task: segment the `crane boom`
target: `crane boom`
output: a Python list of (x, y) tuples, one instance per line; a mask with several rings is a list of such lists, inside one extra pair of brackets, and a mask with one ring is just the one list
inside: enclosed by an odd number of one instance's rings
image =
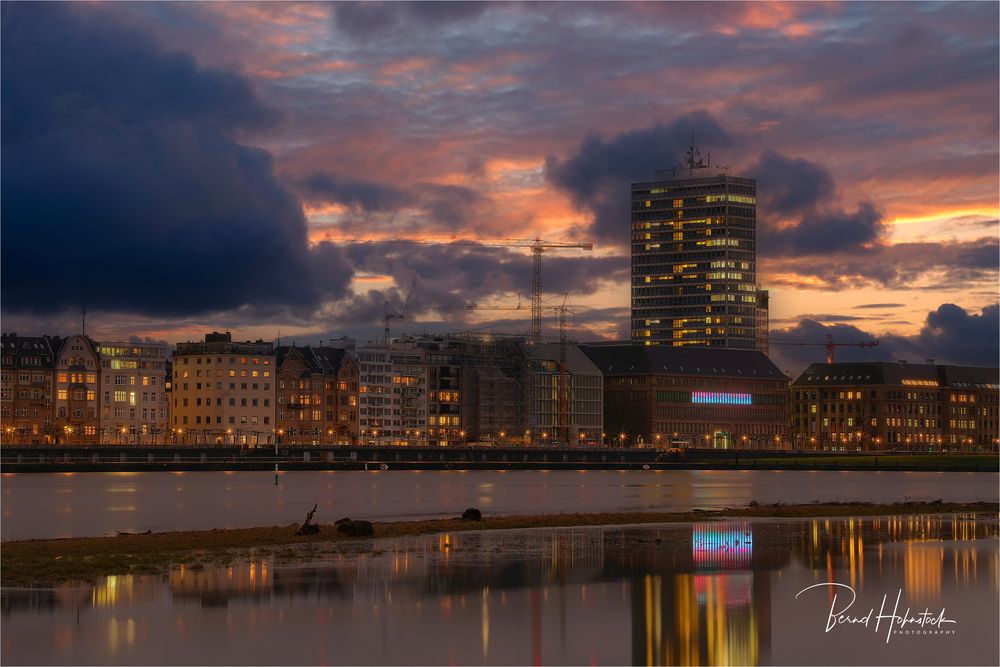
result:
[(835, 348), (848, 346), (864, 348), (873, 348), (879, 346), (879, 340), (877, 339), (870, 341), (843, 341), (839, 342), (834, 340), (832, 334), (827, 334), (826, 339), (821, 341), (809, 339), (802, 339), (796, 338), (773, 340), (769, 341), (771, 345), (808, 346), (822, 346), (826, 348), (827, 356), (827, 364), (834, 364)]

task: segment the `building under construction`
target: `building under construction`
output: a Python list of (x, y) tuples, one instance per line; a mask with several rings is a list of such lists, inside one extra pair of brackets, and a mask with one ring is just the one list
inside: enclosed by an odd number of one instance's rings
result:
[(601, 374), (572, 343), (531, 345), (527, 337), (482, 331), (452, 334), (407, 336), (392, 339), (382, 345), (358, 348), (357, 353), (361, 370), (360, 407), (361, 439), (362, 443), (412, 445), (418, 444), (457, 445), (479, 442), (502, 444), (542, 444), (595, 442), (600, 436), (603, 416)]

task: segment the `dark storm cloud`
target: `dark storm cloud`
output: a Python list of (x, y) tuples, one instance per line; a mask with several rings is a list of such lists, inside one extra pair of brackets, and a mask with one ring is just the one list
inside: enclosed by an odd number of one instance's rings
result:
[[(765, 221), (758, 225), (758, 251), (767, 255), (789, 255), (794, 256), (820, 254), (828, 256), (832, 253), (856, 250), (860, 247), (879, 240), (884, 233), (883, 216), (871, 203), (864, 202), (852, 213), (840, 210), (808, 213), (794, 225), (779, 229)], [(758, 215), (768, 215), (765, 210)]]
[(352, 274), (339, 248), (326, 243), (310, 251), (301, 206), (276, 182), (270, 153), (238, 143), (237, 135), (273, 124), (275, 115), (259, 101), (248, 81), (232, 73), (198, 67), (190, 57), (161, 51), (145, 35), (119, 25), (108, 11), (86, 5), (4, 4), (2, 32), (3, 308), (9, 311), (52, 312), (82, 303), (96, 309), (166, 315), (238, 308), (244, 304), (278, 303), (308, 309), (344, 290)]
[[(897, 289), (917, 289), (966, 288), (980, 281), (995, 280), (998, 272), (997, 258), (1000, 253), (1000, 238), (984, 237), (971, 241), (899, 243), (892, 245), (875, 245), (839, 255), (770, 258), (763, 256), (762, 269), (770, 284), (793, 285), (800, 288), (841, 290), (875, 286)], [(930, 274), (938, 277), (934, 282), (919, 282)]]
[[(928, 314), (923, 326), (918, 334), (911, 336), (889, 334), (880, 336), (848, 324), (825, 325), (812, 319), (804, 319), (789, 329), (771, 331), (770, 355), (781, 368), (797, 374), (810, 364), (825, 361), (826, 351), (821, 343), (831, 334), (836, 342), (848, 343), (879, 340), (878, 348), (865, 348), (846, 346), (836, 348), (835, 361), (890, 361), (905, 360), (920, 364), (926, 359), (934, 359), (936, 363), (996, 367), (1000, 356), (1000, 307), (996, 304), (984, 307), (979, 314), (971, 313), (954, 304), (944, 304)], [(788, 344), (792, 341), (805, 339), (821, 344), (807, 346)]]
[(790, 158), (772, 150), (766, 150), (749, 172), (757, 178), (758, 207), (758, 250), (767, 255), (799, 255), (826, 254), (856, 249), (879, 240), (885, 233), (883, 215), (873, 204), (863, 201), (853, 213), (840, 209), (834, 201), (835, 187), (833, 179), (822, 165), (800, 158)]
[(490, 3), (457, 1), (453, 2), (388, 2), (366, 1), (364, 2), (339, 2), (334, 4), (334, 23), (338, 29), (356, 39), (368, 39), (386, 36), (393, 33), (401, 27), (414, 23), (424, 28), (434, 27), (476, 18), (490, 7)]
[(345, 180), (321, 173), (314, 173), (300, 181), (299, 186), (306, 198), (316, 200), (343, 204), (370, 212), (393, 210), (412, 203), (412, 197), (407, 193), (397, 188), (369, 181)]
[(813, 211), (817, 205), (830, 199), (833, 195), (835, 189), (833, 179), (823, 167), (807, 160), (787, 157), (773, 150), (767, 150), (761, 155), (759, 161), (749, 172), (757, 179), (758, 203), (771, 214), (784, 217)]
[[(467, 304), (481, 301), (491, 295), (504, 292), (521, 294), (526, 304), (531, 299), (532, 257), (528, 250), (478, 246), (437, 244), (431, 245), (382, 243), (372, 242), (347, 246), (346, 253), (358, 270), (378, 274), (391, 275), (397, 285), (408, 285), (415, 274), (419, 278), (413, 296), (415, 307)], [(543, 292), (549, 296), (569, 293), (570, 297), (591, 294), (605, 282), (627, 280), (629, 259), (617, 256), (603, 257), (569, 257), (553, 251), (544, 255), (542, 266)]]
[[(709, 146), (729, 146), (737, 141), (706, 112), (695, 112), (666, 125), (625, 132), (607, 141), (595, 135), (585, 139), (574, 155), (564, 160), (549, 156), (546, 162), (546, 175), (550, 182), (568, 192), (577, 206), (592, 212), (594, 217), (589, 231), (593, 237), (619, 244), (628, 241), (629, 193), (630, 183), (654, 179), (654, 171), (675, 165), (694, 135), (697, 144), (704, 138)], [(876, 241), (883, 236), (883, 215), (870, 203), (863, 201), (854, 212), (843, 211), (833, 201), (835, 190), (833, 179), (823, 167), (803, 159), (791, 158), (768, 149), (748, 172), (758, 177), (758, 192), (762, 194), (758, 216), (759, 251), (773, 255), (797, 255), (835, 252), (855, 249)]]
[(629, 195), (631, 183), (653, 180), (655, 170), (670, 168), (679, 163), (693, 136), (703, 152), (730, 145), (734, 139), (708, 112), (698, 111), (681, 117), (670, 123), (621, 133), (607, 140), (597, 135), (587, 137), (572, 157), (562, 159), (549, 155), (546, 160), (546, 176), (551, 183), (567, 192), (579, 208), (589, 210), (595, 215), (588, 232), (590, 237), (618, 245), (627, 245), (629, 237)]
[[(436, 225), (453, 229), (470, 219), (474, 219), (479, 207), (487, 202), (487, 198), (476, 190), (464, 186), (427, 183), (419, 183), (402, 188), (376, 182), (341, 179), (325, 173), (315, 172), (309, 176), (294, 182), (306, 201), (342, 204), (362, 213), (381, 213), (398, 211), (408, 208), (417, 208), (427, 219), (423, 229), (429, 229)], [(366, 231), (372, 231), (374, 220), (369, 220)]]

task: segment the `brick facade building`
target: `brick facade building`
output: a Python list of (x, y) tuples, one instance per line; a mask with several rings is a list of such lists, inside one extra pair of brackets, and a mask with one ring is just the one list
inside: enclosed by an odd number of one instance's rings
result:
[(745, 448), (787, 447), (789, 434), (787, 397), (788, 379), (762, 352), (711, 348), (679, 347), (615, 344), (595, 344), (580, 347), (604, 375), (604, 419), (607, 444), (635, 445), (642, 444), (706, 447), (725, 449)]
[(803, 448), (926, 451), (956, 450), (989, 451), (997, 449), (998, 424), (998, 388), (1000, 369), (927, 364), (872, 362), (857, 363), (813, 364), (796, 379), (791, 388), (791, 415), (794, 438)]

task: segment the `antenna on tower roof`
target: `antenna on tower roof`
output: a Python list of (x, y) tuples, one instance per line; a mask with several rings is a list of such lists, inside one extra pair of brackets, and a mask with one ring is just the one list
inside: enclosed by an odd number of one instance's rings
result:
[(700, 151), (696, 146), (694, 133), (692, 131), (691, 144), (686, 153), (682, 167), (691, 170), (709, 167), (701, 156)]

